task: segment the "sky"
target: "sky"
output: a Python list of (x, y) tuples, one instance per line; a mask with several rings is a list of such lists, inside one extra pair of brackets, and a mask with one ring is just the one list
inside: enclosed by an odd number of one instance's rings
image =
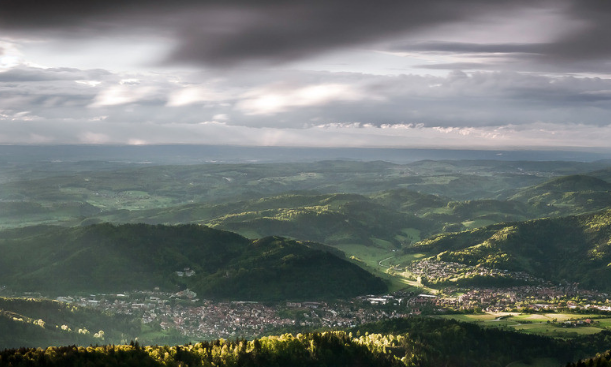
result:
[(611, 2), (598, 0), (446, 0), (424, 1), (402, 0), (293, 0), (289, 1), (267, 0), (104, 0), (74, 1), (0, 0), (0, 144), (200, 144), (262, 146), (429, 148), (492, 149), (530, 148), (611, 149)]

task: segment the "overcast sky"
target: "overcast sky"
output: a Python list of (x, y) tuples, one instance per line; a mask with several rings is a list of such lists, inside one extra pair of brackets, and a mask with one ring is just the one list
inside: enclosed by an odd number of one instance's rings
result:
[(0, 144), (167, 144), (174, 143), (285, 146), (416, 147), (461, 148), (611, 147), (611, 2), (603, 0), (445, 0), (423, 1), (401, 0), (258, 0), (104, 0), (75, 1), (1, 0), (0, 5)]

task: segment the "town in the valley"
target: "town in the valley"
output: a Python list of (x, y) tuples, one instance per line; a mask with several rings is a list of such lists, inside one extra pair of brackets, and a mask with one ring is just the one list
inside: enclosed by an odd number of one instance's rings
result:
[[(158, 289), (147, 291), (136, 291), (114, 294), (73, 295), (56, 297), (57, 301), (100, 310), (106, 312), (132, 315), (141, 319), (143, 323), (153, 330), (173, 332), (187, 337), (204, 338), (256, 337), (280, 331), (310, 331), (328, 328), (347, 328), (382, 320), (424, 314), (470, 313), (487, 312), (579, 312), (607, 314), (611, 311), (611, 304), (608, 294), (579, 288), (577, 283), (556, 284), (544, 283), (535, 285), (528, 285), (505, 288), (477, 288), (463, 289), (456, 287), (445, 287), (435, 294), (430, 294), (411, 291), (400, 291), (385, 295), (369, 295), (341, 301), (309, 301), (270, 303), (243, 301), (218, 301), (199, 299), (197, 294), (187, 289), (176, 293), (163, 292)], [(3, 287), (0, 291), (2, 295), (40, 297), (40, 294), (16, 294)]]

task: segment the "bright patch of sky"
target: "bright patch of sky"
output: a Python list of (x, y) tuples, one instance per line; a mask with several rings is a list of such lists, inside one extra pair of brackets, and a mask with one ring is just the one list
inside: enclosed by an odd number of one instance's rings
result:
[(19, 44), (20, 51), (30, 63), (47, 68), (69, 67), (83, 69), (103, 69), (118, 72), (133, 72), (166, 69), (159, 66), (164, 54), (169, 54), (172, 43), (161, 38), (139, 38), (126, 40), (119, 37), (105, 38), (95, 37), (89, 40), (73, 40), (67, 41), (63, 39), (39, 40), (29, 40)]

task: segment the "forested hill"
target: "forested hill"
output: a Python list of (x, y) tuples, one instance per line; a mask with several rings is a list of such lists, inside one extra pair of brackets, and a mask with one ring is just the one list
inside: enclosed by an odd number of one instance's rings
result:
[(525, 202), (549, 215), (578, 214), (599, 210), (611, 207), (611, 183), (610, 183), (599, 178), (587, 175), (571, 175), (553, 179), (541, 184), (521, 190), (509, 199)]
[(159, 287), (163, 290), (177, 291), (187, 287), (202, 297), (245, 300), (313, 299), (348, 297), (364, 294), (384, 292), (387, 288), (382, 281), (355, 265), (331, 253), (320, 250), (321, 246), (308, 245), (278, 237), (270, 237), (253, 241), (233, 233), (196, 225), (173, 226), (136, 224), (124, 225), (99, 224), (90, 226), (69, 228), (49, 226), (38, 226), (0, 232), (0, 283), (21, 291), (40, 291), (49, 294), (63, 294), (79, 292), (118, 292)]
[(405, 366), (432, 367), (444, 366), (449, 367), (487, 366), (500, 367), (512, 364), (529, 365), (536, 360), (544, 358), (547, 362), (557, 366), (595, 353), (608, 347), (609, 335), (607, 331), (573, 340), (565, 340), (525, 334), (446, 320), (426, 318), (403, 318), (367, 325), (362, 325), (350, 331), (328, 331), (323, 333), (287, 334), (246, 341), (242, 339), (209, 341), (179, 346), (142, 346), (133, 342), (129, 345), (115, 345), (83, 347), (69, 346), (61, 347), (8, 349), (0, 352), (0, 366), (178, 366), (246, 366), (345, 367)]
[(499, 224), (464, 232), (439, 235), (416, 244), (420, 250), (438, 254), (437, 260), (461, 263), (474, 266), (481, 265), (486, 267), (519, 271), (524, 271), (541, 278), (556, 281), (565, 280), (580, 283), (584, 287), (611, 291), (611, 217), (611, 209), (594, 214), (534, 220), (507, 224)]

